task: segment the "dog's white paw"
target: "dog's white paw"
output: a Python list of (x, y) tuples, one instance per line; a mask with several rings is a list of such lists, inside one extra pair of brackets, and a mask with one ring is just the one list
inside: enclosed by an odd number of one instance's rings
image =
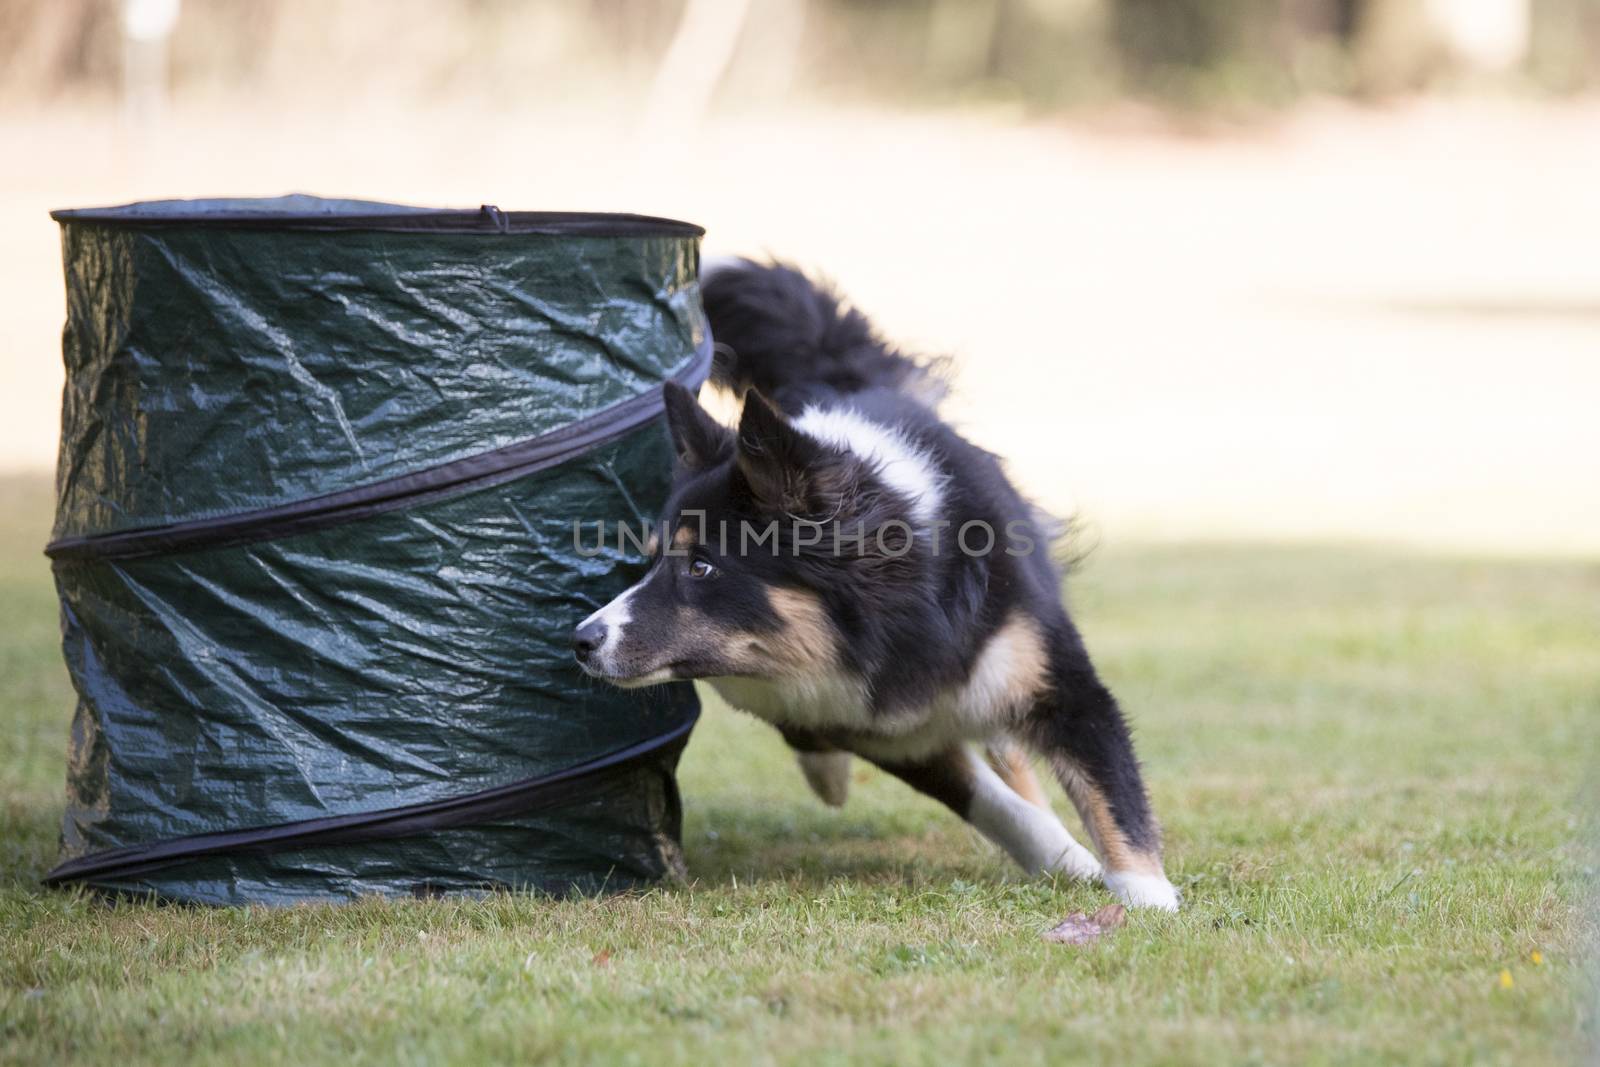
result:
[(1179, 896), (1177, 891), (1165, 877), (1159, 874), (1146, 874), (1130, 872), (1107, 872), (1103, 877), (1103, 884), (1122, 903), (1130, 907), (1146, 907), (1175, 912), (1179, 906)]
[(1063, 875), (1077, 880), (1092, 881), (1101, 878), (1103, 874), (1103, 868), (1099, 860), (1087, 849), (1075, 842), (1069, 841), (1068, 846), (1044, 869), (1052, 874)]

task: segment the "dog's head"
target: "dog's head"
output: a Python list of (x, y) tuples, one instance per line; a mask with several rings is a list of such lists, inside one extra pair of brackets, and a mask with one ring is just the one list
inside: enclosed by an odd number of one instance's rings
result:
[(733, 676), (773, 679), (811, 675), (836, 667), (849, 656), (839, 610), (862, 595), (865, 571), (883, 570), (884, 555), (849, 544), (842, 549), (831, 531), (837, 526), (875, 530), (894, 502), (866, 465), (848, 451), (800, 431), (755, 392), (748, 393), (737, 433), (717, 424), (687, 390), (670, 384), (665, 394), (667, 421), (678, 458), (673, 491), (649, 547), (652, 562), (644, 578), (577, 626), (573, 641), (576, 658), (589, 675), (628, 688), (679, 679)]

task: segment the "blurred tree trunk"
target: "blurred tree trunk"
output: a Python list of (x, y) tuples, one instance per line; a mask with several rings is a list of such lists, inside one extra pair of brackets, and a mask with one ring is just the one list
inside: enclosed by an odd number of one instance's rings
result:
[(1386, 96), (1420, 89), (1440, 66), (1441, 57), (1430, 33), (1423, 0), (1357, 0), (1353, 53), (1357, 90), (1367, 95)]
[(1288, 80), (1291, 60), (1284, 30), (1290, 15), (1284, 0), (1117, 0), (1112, 4), (1111, 37), (1122, 59), (1127, 82), (1132, 89), (1193, 101), (1205, 95), (1204, 88), (1213, 85), (1234, 87)]
[(100, 90), (113, 90), (119, 70), (120, 31), (117, 0), (3, 0), (0, 4), (0, 87), (25, 88), (50, 94), (87, 86)]
[(1003, 0), (934, 0), (928, 19), (926, 39), (926, 68), (929, 78), (936, 84), (966, 84), (995, 74), (997, 33), (1000, 23)]

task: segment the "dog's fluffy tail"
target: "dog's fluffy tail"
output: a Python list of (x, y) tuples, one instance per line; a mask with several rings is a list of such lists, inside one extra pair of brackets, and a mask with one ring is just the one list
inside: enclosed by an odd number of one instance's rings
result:
[(864, 314), (847, 304), (833, 288), (786, 264), (734, 260), (709, 263), (702, 273), (701, 290), (717, 351), (712, 380), (740, 395), (753, 387), (792, 415), (814, 400), (848, 395), (875, 388), (892, 388), (932, 406), (945, 394), (942, 363), (915, 358), (883, 341)]

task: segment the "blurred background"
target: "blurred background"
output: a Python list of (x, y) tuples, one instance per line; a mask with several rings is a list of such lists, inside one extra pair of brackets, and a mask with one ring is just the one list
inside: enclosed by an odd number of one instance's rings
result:
[(162, 197), (316, 193), (448, 206), (636, 211), (685, 218), (708, 227), (707, 254), (772, 253), (829, 273), (898, 340), (955, 359), (953, 415), (1046, 505), (1078, 514), (1094, 538), (1352, 540), (1519, 554), (1595, 552), (1600, 532), (1600, 0), (158, 0), (0, 0), (0, 472), (46, 472), (54, 465), (64, 301), (53, 209)]

